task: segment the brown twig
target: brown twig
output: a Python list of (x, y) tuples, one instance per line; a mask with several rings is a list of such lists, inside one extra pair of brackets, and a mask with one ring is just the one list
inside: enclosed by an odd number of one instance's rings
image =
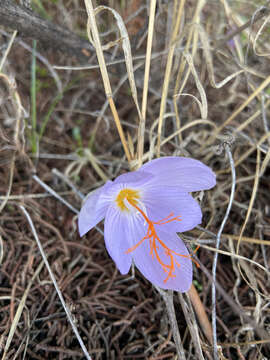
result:
[(45, 48), (52, 48), (73, 56), (75, 56), (81, 60), (88, 58), (93, 54), (94, 49), (87, 41), (65, 28), (44, 19), (34, 13), (26, 8), (18, 5), (14, 2), (10, 0), (1, 0), (0, 13), (0, 24), (13, 30), (17, 30), (20, 36), (38, 40)]

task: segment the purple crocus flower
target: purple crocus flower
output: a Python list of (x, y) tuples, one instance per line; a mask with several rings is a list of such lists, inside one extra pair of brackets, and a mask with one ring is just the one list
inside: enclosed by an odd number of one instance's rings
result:
[(178, 157), (163, 157), (149, 162), (142, 166), (139, 170), (121, 175), (113, 181), (107, 181), (105, 185), (91, 193), (86, 199), (80, 212), (78, 220), (79, 230), (81, 237), (85, 234), (105, 217), (104, 234), (107, 250), (122, 274), (126, 274), (130, 268), (132, 261), (146, 278), (155, 285), (165, 289), (171, 289), (183, 292), (188, 291), (192, 282), (192, 260), (184, 243), (178, 236), (176, 232), (183, 232), (191, 229), (201, 223), (202, 215), (201, 208), (188, 192), (210, 189), (216, 184), (215, 175), (210, 168), (199, 161), (188, 158)]

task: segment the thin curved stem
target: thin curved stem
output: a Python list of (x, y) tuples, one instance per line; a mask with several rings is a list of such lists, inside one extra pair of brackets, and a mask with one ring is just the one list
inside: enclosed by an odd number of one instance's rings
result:
[[(225, 151), (229, 159), (231, 170), (232, 180), (230, 197), (228, 206), (224, 217), (217, 235), (216, 242), (216, 249), (218, 250), (220, 245), (221, 237), (225, 224), (229, 216), (230, 211), (232, 206), (235, 190), (236, 178), (234, 162), (230, 148), (228, 144), (225, 144)], [(212, 271), (213, 280), (212, 285), (212, 317), (213, 339), (213, 351), (214, 359), (217, 360), (219, 359), (218, 353), (217, 342), (217, 337), (216, 314), (216, 272), (218, 256), (218, 252), (216, 252), (214, 256)]]
[(72, 315), (69, 308), (67, 306), (60, 290), (57, 283), (53, 273), (49, 264), (45, 253), (39, 239), (35, 228), (31, 218), (29, 214), (25, 208), (21, 205), (20, 206), (20, 207), (27, 219), (31, 228), (34, 237), (36, 241), (44, 262), (46, 266), (53, 283), (60, 300), (69, 321), (72, 327), (74, 333), (87, 360), (92, 360), (92, 359), (88, 353), (88, 352), (81, 337), (77, 328), (72, 318)]

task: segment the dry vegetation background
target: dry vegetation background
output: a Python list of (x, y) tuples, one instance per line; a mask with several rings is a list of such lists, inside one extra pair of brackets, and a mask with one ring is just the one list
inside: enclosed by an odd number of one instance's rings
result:
[[(110, 12), (104, 11), (96, 16), (102, 44), (109, 44), (104, 51), (114, 101), (127, 143), (127, 149), (131, 161), (127, 161), (105, 93), (97, 58), (94, 52), (84, 64), (74, 57), (44, 48), (30, 39), (24, 39), (7, 28), (0, 27), (0, 140), (1, 144), (0, 161), (0, 262), (0, 350), (2, 359), (84, 359), (84, 355), (65, 313), (43, 259), (24, 208), (31, 218), (53, 273), (89, 354), (94, 359), (175, 359), (182, 350), (181, 359), (270, 359), (269, 256), (270, 234), (270, 175), (268, 163), (270, 158), (270, 70), (269, 11), (267, 1), (223, 0), (197, 1), (193, 0), (157, 1), (154, 24), (150, 73), (145, 129), (138, 135), (139, 124), (143, 124), (144, 109), (140, 119), (134, 100), (135, 95), (128, 78), (133, 72), (137, 88), (137, 99), (140, 109), (146, 85), (144, 78), (147, 38), (151, 31), (148, 27), (150, 1), (136, 0), (93, 1), (93, 6), (106, 5), (117, 11), (125, 22), (129, 38), (134, 68), (127, 71), (122, 44), (126, 40), (120, 32), (115, 19)], [(160, 293), (135, 270), (135, 275), (121, 276), (105, 249), (101, 224), (81, 239), (77, 232), (76, 215), (84, 195), (123, 172), (155, 157), (160, 152), (160, 156), (169, 155), (189, 156), (201, 160), (217, 173), (217, 187), (198, 196), (204, 215), (202, 226), (180, 236), (188, 243), (202, 245), (196, 256), (201, 268), (194, 267), (194, 285), (201, 300), (196, 302), (196, 294), (174, 295), (174, 306), (178, 330), (174, 330), (166, 312), (166, 296)], [(69, 29), (87, 39), (87, 15), (84, 0), (31, 0), (32, 10), (41, 16)], [(216, 302), (212, 302), (212, 275), (217, 236), (227, 208), (233, 198), (232, 206), (221, 235), (216, 272)], [(212, 330), (201, 316), (204, 309), (210, 322), (213, 316), (218, 347), (212, 340)], [(181, 346), (176, 349), (174, 337), (181, 336)], [(131, 65), (131, 54), (127, 53), (127, 64)], [(68, 206), (56, 196), (60, 196), (72, 206)], [(139, 142), (139, 161), (136, 156)], [(236, 181), (231, 176), (235, 169)], [(144, 143), (144, 156), (140, 153)]]

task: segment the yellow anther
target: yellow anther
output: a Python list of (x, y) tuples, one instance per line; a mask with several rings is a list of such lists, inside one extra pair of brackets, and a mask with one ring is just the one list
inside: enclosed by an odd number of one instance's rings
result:
[(137, 200), (139, 200), (140, 196), (138, 191), (136, 190), (126, 188), (126, 189), (121, 190), (117, 196), (115, 201), (116, 201), (117, 204), (121, 211), (129, 211), (129, 210), (125, 203), (125, 200), (130, 203), (132, 202), (133, 203), (137, 204)]

